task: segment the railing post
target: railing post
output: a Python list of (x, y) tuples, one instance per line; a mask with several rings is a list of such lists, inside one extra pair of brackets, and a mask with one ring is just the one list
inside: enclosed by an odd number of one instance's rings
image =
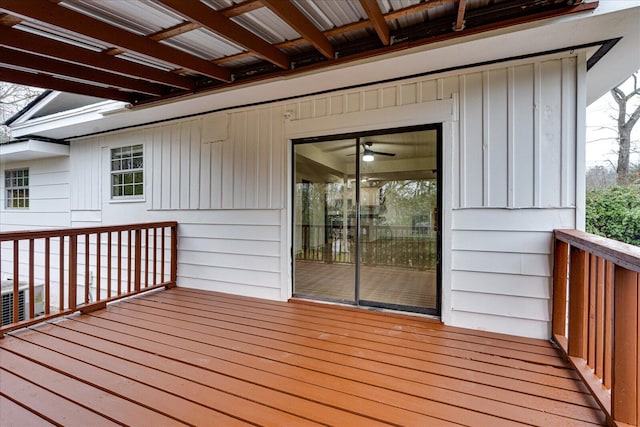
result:
[(638, 291), (638, 281), (639, 274), (617, 265), (614, 272), (615, 281), (614, 300), (614, 323), (613, 377), (611, 394), (612, 398), (612, 416), (615, 421), (633, 425), (640, 424), (639, 384), (638, 376), (639, 372), (638, 347), (639, 341), (638, 332), (640, 325), (638, 317), (638, 306), (640, 302)]
[(558, 340), (561, 338), (563, 342), (566, 335), (566, 316), (567, 294), (567, 281), (568, 261), (569, 245), (565, 242), (556, 239), (554, 246), (554, 260), (553, 293), (553, 316), (552, 320), (553, 336)]
[(587, 290), (588, 270), (588, 253), (575, 247), (571, 247), (570, 251), (569, 304), (569, 323), (568, 352), (569, 356), (584, 359), (587, 357), (587, 312), (588, 294)]

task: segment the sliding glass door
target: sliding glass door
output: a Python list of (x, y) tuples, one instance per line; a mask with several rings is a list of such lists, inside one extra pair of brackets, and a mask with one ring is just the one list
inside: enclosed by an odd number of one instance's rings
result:
[(438, 213), (440, 202), (437, 174), (439, 162), (440, 128), (435, 126), (345, 135), (321, 139), (317, 138), (294, 141), (295, 177), (294, 204), (294, 295), (364, 305), (438, 314), (439, 310), (439, 241)]

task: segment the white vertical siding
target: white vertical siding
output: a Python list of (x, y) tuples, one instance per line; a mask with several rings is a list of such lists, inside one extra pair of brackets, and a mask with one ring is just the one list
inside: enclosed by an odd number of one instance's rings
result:
[(575, 145), (576, 90), (576, 58), (564, 58), (468, 74), (460, 77), (460, 140), (459, 161), (462, 166), (459, 172), (457, 189), (460, 208), (489, 207), (525, 208), (532, 207), (575, 207)]

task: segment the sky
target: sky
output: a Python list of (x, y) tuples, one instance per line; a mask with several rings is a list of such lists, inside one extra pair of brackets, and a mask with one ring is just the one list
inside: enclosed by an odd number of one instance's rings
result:
[[(586, 170), (598, 165), (610, 167), (614, 167), (617, 162), (617, 144), (616, 140), (617, 132), (617, 120), (618, 108), (610, 93), (607, 93), (587, 107), (586, 118), (587, 127), (586, 132)], [(632, 142), (635, 142), (636, 153), (631, 156), (631, 163), (640, 163), (640, 121), (634, 128), (632, 134)], [(622, 88), (625, 93), (629, 93), (633, 87), (633, 81), (630, 79), (623, 84)], [(628, 104), (634, 108), (640, 103), (640, 97), (636, 97), (635, 102)], [(637, 83), (640, 87), (640, 75)], [(633, 111), (628, 106), (627, 112)]]

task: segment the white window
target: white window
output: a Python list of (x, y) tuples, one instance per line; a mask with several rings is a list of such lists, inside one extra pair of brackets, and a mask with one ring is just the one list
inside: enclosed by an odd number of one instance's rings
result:
[(6, 208), (10, 209), (19, 208), (29, 208), (29, 171), (27, 167), (26, 169), (8, 170), (5, 171)]
[(143, 144), (128, 146), (117, 148), (111, 150), (111, 199), (140, 199), (144, 197), (143, 164)]

